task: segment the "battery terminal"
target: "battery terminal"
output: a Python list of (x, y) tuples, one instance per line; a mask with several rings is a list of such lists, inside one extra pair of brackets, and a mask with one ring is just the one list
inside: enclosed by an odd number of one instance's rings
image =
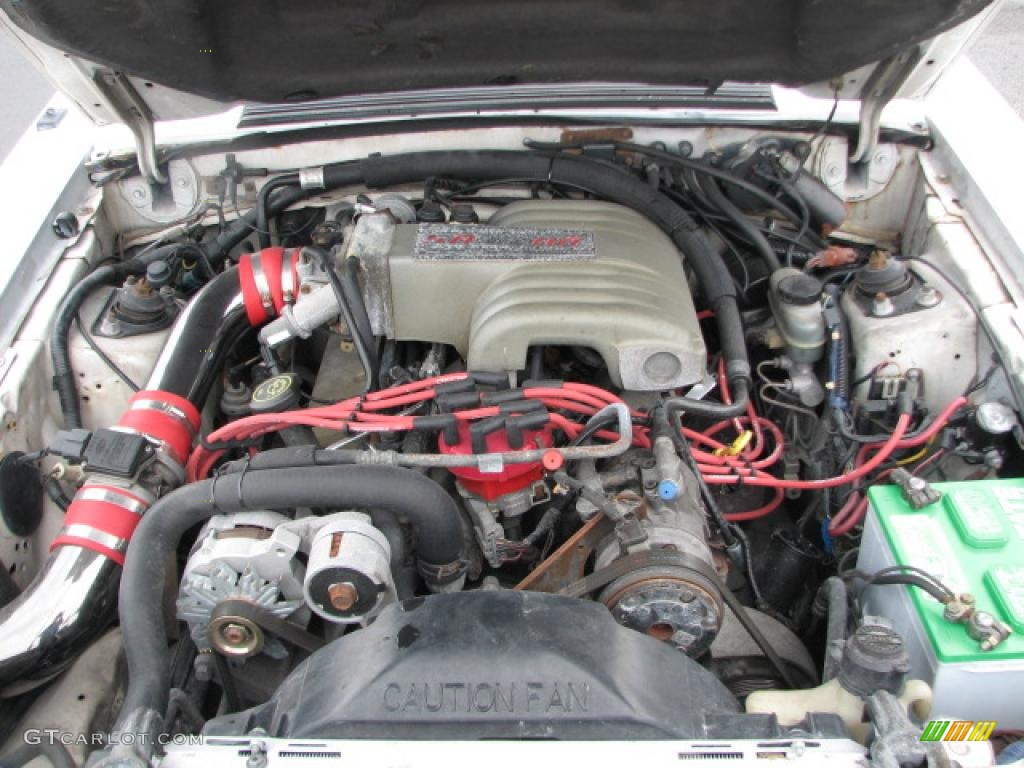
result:
[(890, 478), (900, 486), (903, 495), (907, 502), (915, 509), (921, 509), (937, 502), (942, 498), (942, 492), (934, 488), (923, 478), (914, 475), (902, 468), (893, 471)]
[(975, 606), (976, 601), (973, 595), (969, 593), (963, 593), (951, 598), (946, 602), (943, 615), (946, 622), (966, 624), (968, 635), (978, 643), (981, 650), (985, 652), (992, 651), (1012, 635), (1012, 629), (988, 611), (978, 611)]

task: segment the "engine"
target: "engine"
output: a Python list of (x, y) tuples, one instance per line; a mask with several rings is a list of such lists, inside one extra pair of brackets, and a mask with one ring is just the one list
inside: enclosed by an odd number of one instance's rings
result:
[[(128, 665), (128, 688), (113, 732), (283, 738), (708, 738), (741, 731), (759, 740), (796, 732), (865, 741), (864, 717), (879, 707), (909, 724), (915, 703), (934, 696), (906, 646), (905, 607), (854, 617), (847, 598), (894, 584), (927, 592), (944, 608), (946, 623), (988, 653), (1015, 652), (1010, 619), (975, 601), (979, 587), (944, 579), (890, 549), (896, 533), (873, 530), (888, 488), (910, 508), (936, 510), (944, 492), (931, 481), (990, 481), (1016, 458), (1019, 427), (998, 365), (982, 362), (974, 306), (938, 264), (841, 234), (845, 208), (819, 181), (800, 169), (800, 147), (782, 141), (699, 160), (641, 147), (604, 161), (566, 152), (428, 153), (330, 165), (267, 182), (248, 213), (137, 248), (125, 261), (93, 271), (69, 296), (56, 321), (51, 353), (64, 426), (38, 456), (22, 455), (0, 477), (4, 486), (47, 461), (46, 489), (67, 511), (47, 564), (34, 585), (3, 609), (0, 674), (9, 694), (43, 684), (69, 665), (119, 611)], [(114, 425), (86, 423), (66, 341), (86, 295), (108, 292), (88, 326), (106, 344), (127, 346), (158, 332), (167, 337), (144, 385)], [(36, 605), (44, 593), (69, 620), (54, 631)], [(115, 745), (111, 761), (132, 753)]]

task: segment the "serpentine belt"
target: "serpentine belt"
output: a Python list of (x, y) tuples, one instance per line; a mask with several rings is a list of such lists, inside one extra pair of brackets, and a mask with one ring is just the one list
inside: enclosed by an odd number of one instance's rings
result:
[(708, 582), (706, 586), (715, 588), (719, 591), (724, 591), (716, 572), (705, 562), (685, 553), (669, 550), (644, 550), (627, 555), (616, 560), (609, 565), (563, 588), (557, 594), (581, 598), (640, 568), (659, 567), (667, 567), (682, 568), (693, 572)]

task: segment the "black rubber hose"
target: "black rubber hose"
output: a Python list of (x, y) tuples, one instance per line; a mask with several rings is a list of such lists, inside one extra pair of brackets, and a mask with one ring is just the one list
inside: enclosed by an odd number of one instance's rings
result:
[(345, 258), (344, 268), (339, 275), (341, 283), (359, 333), (367, 342), (372, 351), (376, 345), (376, 340), (373, 333), (371, 321), (364, 301), (358, 278), (360, 263), (356, 257)]
[(675, 418), (677, 414), (683, 414), (694, 415), (716, 420), (738, 417), (745, 414), (749, 400), (749, 380), (736, 378), (730, 381), (734, 401), (730, 404), (699, 400), (686, 397), (669, 398), (663, 401), (664, 408), (671, 418)]
[(271, 178), (259, 191), (256, 206), (257, 218), (255, 228), (260, 248), (270, 247), (272, 243), (271, 238), (270, 224), (271, 218), (269, 200), (274, 190), (298, 184), (300, 180), (298, 173), (291, 173)]
[(56, 478), (51, 476), (46, 479), (43, 484), (44, 490), (51, 501), (64, 513), (70, 505), (71, 501), (70, 497), (65, 493), (61, 484)]
[(148, 263), (169, 258), (184, 247), (180, 242), (158, 247), (140, 256), (120, 263), (101, 266), (87, 275), (69, 291), (57, 312), (51, 334), (50, 343), (51, 360), (54, 373), (53, 385), (58, 394), (65, 430), (83, 427), (76, 379), (71, 366), (69, 344), (71, 327), (81, 307), (92, 291), (102, 285), (114, 284), (133, 274), (144, 274)]
[(57, 392), (62, 413), (64, 429), (74, 429), (83, 427), (77, 385), (71, 365), (69, 344), (71, 327), (82, 305), (91, 293), (100, 286), (120, 282), (126, 276), (145, 268), (134, 262), (101, 266), (76, 284), (66, 296), (56, 314), (50, 340), (50, 351), (54, 376), (53, 385)]
[(822, 679), (823, 683), (835, 677), (838, 672), (839, 659), (835, 652), (847, 636), (848, 610), (848, 591), (845, 583), (841, 578), (833, 576), (825, 580), (820, 588), (815, 601), (815, 613), (824, 612), (827, 618), (826, 629), (826, 639)]
[(366, 508), (386, 510), (410, 522), (415, 532), (421, 572), (442, 582), (456, 577), (462, 572), (462, 529), (457, 505), (441, 486), (420, 473), (400, 468), (381, 466), (297, 468), (241, 472), (190, 484), (163, 497), (146, 513), (134, 534), (127, 554), (120, 589), (120, 619), (129, 674), (127, 691), (115, 731), (129, 730), (136, 724), (150, 720), (153, 712), (162, 717), (169, 693), (168, 660), (163, 604), (167, 563), (185, 532), (215, 515), (255, 510), (300, 507), (339, 509)]
[(271, 469), (281, 469), (301, 467), (318, 467), (357, 464), (360, 456), (365, 451), (355, 449), (351, 450), (334, 450), (322, 449), (315, 445), (297, 445), (277, 448), (260, 451), (254, 456), (236, 460), (226, 463), (218, 470), (221, 475), (244, 471), (253, 471)]
[(233, 307), (222, 318), (199, 364), (193, 383), (186, 396), (198, 409), (202, 410), (228, 359), (245, 333), (249, 332), (252, 328), (244, 307)]
[[(364, 371), (365, 380), (364, 393), (376, 388), (378, 376), (378, 363), (375, 352), (372, 333), (367, 337), (362, 334), (350, 301), (351, 286), (348, 293), (342, 279), (334, 269), (330, 255), (321, 248), (314, 246), (307, 246), (304, 250), (315, 258), (328, 278), (333, 291), (342, 316), (351, 333), (356, 350)], [(358, 286), (354, 291), (358, 294)]]
[[(203, 242), (201, 246), (211, 261), (223, 259), (229, 252), (253, 232), (258, 230), (259, 206), (256, 206), (226, 226), (221, 233), (211, 240)], [(269, 200), (266, 209), (267, 217), (273, 217), (296, 203), (323, 191), (302, 189), (297, 186), (285, 186)], [(359, 165), (355, 163), (335, 165), (332, 188), (337, 187), (360, 184), (361, 178)]]
[(767, 266), (770, 272), (774, 272), (781, 268), (781, 263), (774, 249), (755, 223), (750, 220), (723, 192), (714, 178), (705, 176), (701, 182), (701, 188), (705, 193), (710, 203), (731, 221), (742, 233), (746, 239), (750, 242)]
[[(535, 149), (548, 151), (572, 149), (582, 150), (588, 147), (606, 147), (610, 146), (619, 151), (639, 153), (680, 168), (688, 169), (703, 175), (710, 176), (739, 189), (758, 199), (769, 208), (773, 209), (795, 224), (800, 225), (800, 216), (781, 201), (762, 188), (738, 176), (730, 171), (723, 169), (702, 160), (698, 160), (650, 147), (628, 142), (590, 142), (558, 143), (527, 141), (526, 145)], [(819, 244), (823, 244), (820, 237), (810, 232)]]
[(56, 768), (75, 768), (75, 764), (67, 750), (59, 741), (55, 741), (45, 738), (45, 734), (40, 734), (40, 744), (25, 744), (17, 748), (0, 758), (0, 768), (21, 768), (36, 759), (41, 757), (45, 758)]

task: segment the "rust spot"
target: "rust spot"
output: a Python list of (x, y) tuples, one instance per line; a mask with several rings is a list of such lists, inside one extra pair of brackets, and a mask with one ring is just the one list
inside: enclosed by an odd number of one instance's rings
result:
[(561, 133), (561, 143), (590, 143), (613, 142), (631, 142), (634, 136), (632, 129), (625, 127), (603, 127), (601, 128), (573, 129), (566, 129)]
[(332, 535), (330, 551), (330, 557), (337, 557), (344, 535), (343, 533), (336, 533)]
[(646, 632), (652, 637), (660, 641), (665, 642), (671, 639), (674, 633), (674, 629), (670, 624), (662, 622), (651, 625)]

